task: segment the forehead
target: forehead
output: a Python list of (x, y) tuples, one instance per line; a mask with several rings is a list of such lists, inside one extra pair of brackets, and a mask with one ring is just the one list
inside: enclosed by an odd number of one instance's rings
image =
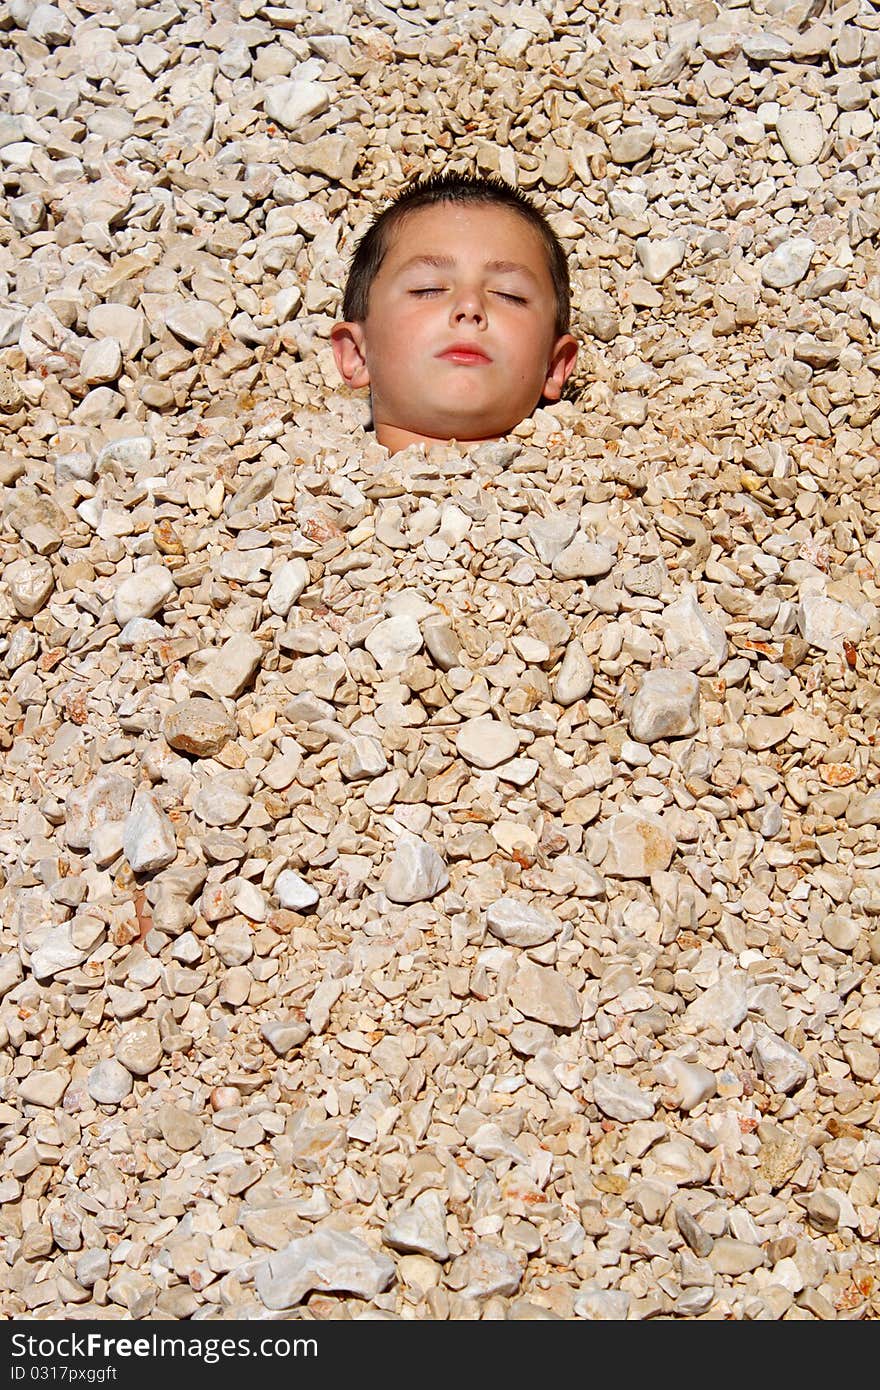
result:
[(547, 252), (539, 232), (519, 213), (509, 208), (490, 204), (467, 204), (440, 203), (406, 213), (393, 229), (382, 267), (383, 272), (394, 273), (415, 256), (449, 256), (456, 260), (510, 261), (523, 264), (542, 280), (551, 281)]

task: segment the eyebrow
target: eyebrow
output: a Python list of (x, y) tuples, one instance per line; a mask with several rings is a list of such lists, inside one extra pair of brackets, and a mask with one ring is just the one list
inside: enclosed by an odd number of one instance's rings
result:
[[(421, 266), (426, 266), (439, 269), (449, 269), (454, 268), (456, 262), (454, 257), (441, 255), (422, 254), (413, 257), (400, 268), (402, 272)], [(498, 260), (493, 260), (484, 263), (484, 269), (498, 273), (518, 273), (523, 275), (533, 282), (538, 284), (538, 278), (530, 268), (521, 263)]]

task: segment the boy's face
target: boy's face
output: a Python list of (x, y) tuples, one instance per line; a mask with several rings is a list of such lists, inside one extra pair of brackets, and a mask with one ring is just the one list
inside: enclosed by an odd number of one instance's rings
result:
[(555, 330), (555, 294), (545, 248), (538, 232), (517, 212), (494, 205), (441, 203), (409, 213), (393, 232), (391, 244), (370, 289), (366, 321), (335, 325), (332, 336), (338, 369), (350, 387), (370, 386), (376, 437), (393, 452), (413, 442), (472, 441), (501, 438), (532, 412), (541, 398), (557, 401), (576, 358), (577, 344), (569, 334), (558, 337)]

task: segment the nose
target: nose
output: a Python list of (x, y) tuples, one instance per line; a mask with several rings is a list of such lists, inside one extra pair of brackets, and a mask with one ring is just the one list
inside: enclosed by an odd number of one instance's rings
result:
[(453, 298), (451, 309), (451, 320), (455, 325), (470, 324), (483, 329), (487, 323), (487, 312), (483, 296), (477, 288), (462, 286)]

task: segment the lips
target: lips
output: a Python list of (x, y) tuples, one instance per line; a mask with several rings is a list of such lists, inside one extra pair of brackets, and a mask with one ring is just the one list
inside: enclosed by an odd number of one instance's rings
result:
[(459, 343), (451, 346), (437, 355), (440, 359), (460, 365), (479, 365), (488, 364), (491, 360), (484, 351), (472, 343)]

